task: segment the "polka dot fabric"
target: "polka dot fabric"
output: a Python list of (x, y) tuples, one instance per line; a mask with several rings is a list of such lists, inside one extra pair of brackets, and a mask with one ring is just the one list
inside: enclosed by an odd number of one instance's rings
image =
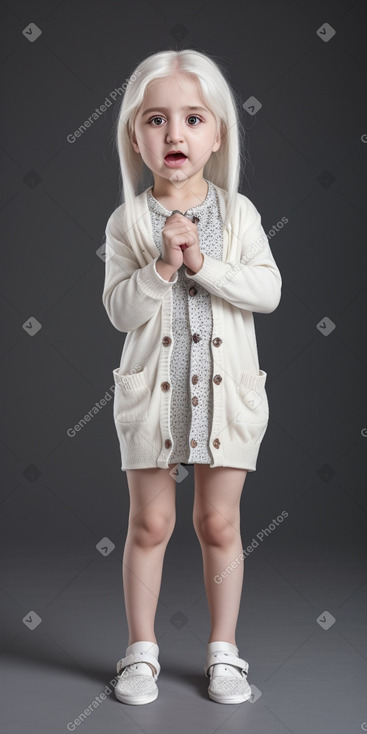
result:
[[(198, 464), (211, 464), (212, 460), (209, 445), (209, 439), (213, 409), (212, 380), (213, 370), (210, 343), (212, 336), (212, 314), (210, 293), (203, 287), (185, 275), (186, 266), (182, 264), (178, 271), (178, 278), (172, 289), (172, 325), (174, 340), (170, 365), (171, 389), (172, 387), (170, 422), (173, 441), (173, 447), (169, 463)], [(194, 216), (198, 218), (197, 225), (201, 251), (218, 260), (222, 260), (223, 237), (223, 225), (216, 192), (212, 182), (208, 181), (208, 190), (205, 201), (183, 213), (192, 220)], [(172, 214), (152, 194), (152, 185), (147, 192), (147, 200), (151, 219), (154, 241), (158, 250), (162, 255), (162, 230), (168, 217)]]

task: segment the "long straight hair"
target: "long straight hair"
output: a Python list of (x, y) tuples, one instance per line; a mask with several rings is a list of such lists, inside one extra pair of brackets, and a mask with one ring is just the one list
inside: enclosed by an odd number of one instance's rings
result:
[(123, 97), (114, 131), (120, 165), (122, 182), (121, 203), (125, 203), (124, 212), (124, 230), (129, 231), (137, 220), (134, 203), (137, 196), (154, 182), (153, 175), (145, 165), (139, 153), (134, 151), (130, 138), (138, 111), (143, 101), (145, 91), (149, 83), (156, 79), (166, 77), (177, 71), (194, 75), (199, 82), (204, 101), (215, 117), (218, 129), (221, 133), (221, 145), (218, 151), (212, 153), (204, 168), (203, 176), (227, 192), (227, 202), (224, 223), (224, 227), (231, 220), (240, 181), (242, 152), (245, 141), (245, 131), (241, 124), (238, 110), (240, 103), (239, 98), (225, 78), (225, 73), (216, 62), (203, 53), (191, 49), (167, 50), (155, 53), (142, 61), (131, 74)]

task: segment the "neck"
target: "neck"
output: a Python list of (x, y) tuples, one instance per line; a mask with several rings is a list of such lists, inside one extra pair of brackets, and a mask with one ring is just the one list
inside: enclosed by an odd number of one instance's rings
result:
[(152, 191), (152, 195), (159, 201), (167, 206), (167, 208), (184, 210), (200, 205), (206, 198), (208, 193), (209, 187), (208, 183), (203, 178), (200, 185), (194, 185), (187, 180), (186, 184), (179, 190), (168, 181), (169, 187), (162, 187), (155, 181)]

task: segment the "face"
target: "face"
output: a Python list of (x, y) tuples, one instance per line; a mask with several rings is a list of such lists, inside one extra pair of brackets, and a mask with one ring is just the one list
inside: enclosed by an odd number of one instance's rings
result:
[[(186, 181), (194, 178), (198, 180), (202, 179), (204, 166), (213, 152), (219, 149), (221, 142), (220, 135), (217, 131), (215, 118), (203, 100), (199, 83), (193, 76), (177, 72), (167, 77), (152, 81), (146, 89), (143, 102), (139, 109), (135, 122), (135, 129), (131, 140), (134, 150), (140, 154), (147, 167), (152, 171), (155, 182), (172, 181)], [(178, 150), (186, 156), (185, 158), (165, 158), (171, 150)]]

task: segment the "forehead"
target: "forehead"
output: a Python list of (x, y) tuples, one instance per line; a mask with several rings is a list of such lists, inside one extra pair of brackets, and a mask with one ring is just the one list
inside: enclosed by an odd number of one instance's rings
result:
[(148, 105), (151, 102), (167, 101), (172, 101), (177, 103), (181, 101), (185, 98), (190, 98), (190, 104), (199, 104), (206, 106), (201, 92), (201, 88), (198, 79), (192, 75), (184, 73), (176, 73), (169, 76), (153, 80), (147, 86), (144, 95), (144, 104)]

